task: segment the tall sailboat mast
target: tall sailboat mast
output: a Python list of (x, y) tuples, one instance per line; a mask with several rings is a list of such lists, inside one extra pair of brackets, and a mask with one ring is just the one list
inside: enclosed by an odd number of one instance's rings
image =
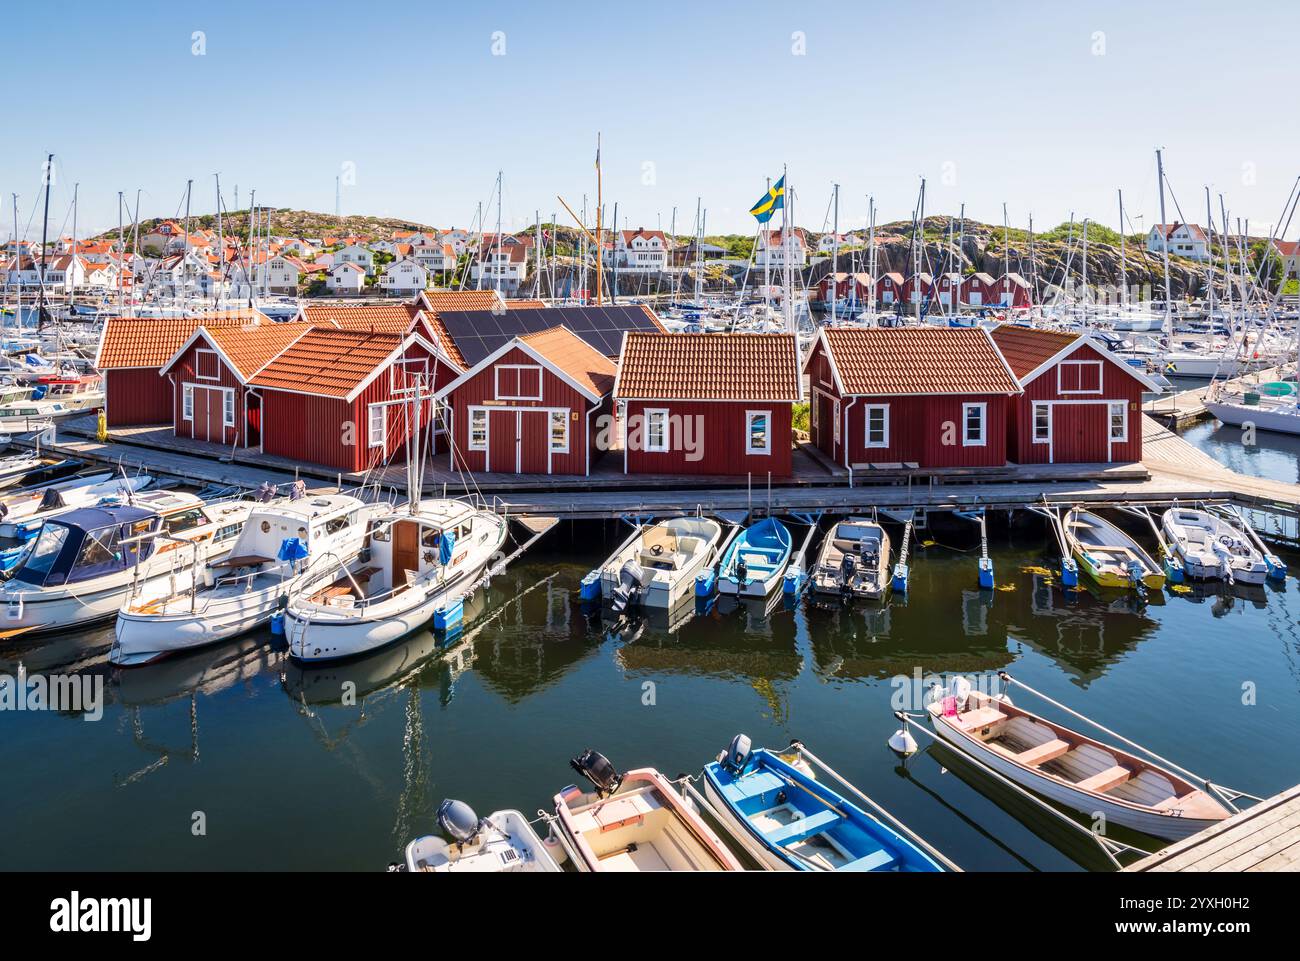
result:
[(53, 177), (53, 160), (54, 154), (50, 153), (47, 158), (44, 174), (45, 183), (44, 212), (42, 227), (42, 244), (41, 257), (38, 275), (39, 288), (38, 293), (38, 328), (44, 327), (46, 321), (47, 313), (45, 302), (44, 282), (45, 278), (48, 242), (48, 231), (50, 188)]
[(1120, 292), (1121, 306), (1127, 306), (1127, 273), (1125, 222), (1122, 189), (1118, 189), (1120, 245), (1121, 259), (1121, 287)]
[(1163, 268), (1165, 295), (1164, 299), (1166, 350), (1172, 348), (1173, 340), (1172, 295), (1170, 277), (1170, 268), (1165, 201), (1165, 180), (1163, 168), (1162, 150), (1156, 149), (1159, 192), (1160, 214), (1162, 236)]
[(596, 158), (597, 189), (595, 242), (597, 247), (596, 254), (596, 284), (597, 306), (601, 306), (603, 302), (603, 250), (602, 231), (603, 189), (601, 165), (601, 135), (598, 131), (598, 142)]
[(832, 250), (831, 283), (831, 319), (833, 324), (837, 319), (837, 300), (838, 286), (837, 282), (838, 262), (838, 207), (839, 183), (834, 183), (833, 188)]

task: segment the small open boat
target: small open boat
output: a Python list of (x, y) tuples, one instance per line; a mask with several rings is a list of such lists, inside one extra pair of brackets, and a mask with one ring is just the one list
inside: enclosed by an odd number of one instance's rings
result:
[(674, 518), (640, 528), (613, 553), (600, 570), (601, 588), (616, 613), (635, 606), (669, 609), (694, 592), (696, 575), (715, 560), (723, 529), (717, 521), (704, 517), (691, 516)]
[(780, 583), (792, 552), (792, 538), (788, 529), (778, 519), (768, 517), (746, 528), (729, 545), (720, 562), (718, 585), (719, 593), (753, 597), (765, 597)]
[(605, 757), (588, 749), (570, 764), (596, 787), (595, 792), (584, 792), (572, 784), (554, 797), (557, 824), (573, 854), (578, 870), (586, 872), (642, 871), (739, 871), (743, 868), (725, 844), (686, 803), (664, 776), (650, 767), (619, 774)]
[(883, 527), (875, 521), (863, 518), (850, 518), (835, 525), (824, 539), (813, 578), (814, 589), (820, 593), (871, 598), (882, 598), (890, 586), (889, 556), (890, 552), (890, 539)]
[(1012, 705), (1004, 694), (995, 698), (973, 690), (968, 680), (958, 677), (946, 688), (933, 688), (927, 710), (937, 735), (1020, 785), (1087, 816), (1104, 815), (1107, 821), (1156, 837), (1174, 840), (1184, 839), (1227, 818), (1232, 813), (1209, 794), (1161, 766)]
[(807, 765), (766, 749), (751, 750), (749, 737), (737, 735), (718, 761), (705, 766), (703, 782), (707, 799), (745, 850), (770, 869), (802, 871), (937, 872), (944, 869), (916, 845), (815, 778)]
[(1165, 584), (1165, 572), (1136, 541), (1111, 522), (1092, 512), (1075, 509), (1067, 514), (1064, 523), (1065, 533), (1073, 556), (1083, 570), (1101, 587), (1128, 589), (1141, 585), (1154, 590), (1162, 590)]
[(1180, 558), (1188, 576), (1201, 579), (1218, 578), (1252, 584), (1263, 584), (1268, 578), (1268, 566), (1263, 555), (1244, 533), (1220, 515), (1201, 509), (1174, 507), (1164, 513), (1161, 524), (1164, 535)]
[(412, 872), (559, 873), (561, 868), (521, 813), (516, 810), (500, 810), (480, 819), (466, 803), (454, 800), (444, 800), (437, 810), (437, 824), (450, 840), (432, 836), (418, 837), (405, 847), (405, 867)]

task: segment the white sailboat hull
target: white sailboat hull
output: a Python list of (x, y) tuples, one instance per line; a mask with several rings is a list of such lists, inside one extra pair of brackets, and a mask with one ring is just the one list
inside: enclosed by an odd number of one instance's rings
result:
[(287, 581), (281, 585), (250, 592), (205, 605), (194, 613), (158, 614), (133, 614), (124, 609), (119, 611), (115, 631), (115, 643), (109, 661), (121, 665), (137, 665), (151, 662), (168, 654), (200, 647), (238, 636), (270, 621), (293, 582)]
[(1249, 424), (1259, 429), (1291, 434), (1300, 434), (1300, 408), (1293, 404), (1289, 408), (1239, 404), (1227, 402), (1216, 402), (1207, 400), (1205, 406), (1216, 419), (1229, 426), (1244, 427)]

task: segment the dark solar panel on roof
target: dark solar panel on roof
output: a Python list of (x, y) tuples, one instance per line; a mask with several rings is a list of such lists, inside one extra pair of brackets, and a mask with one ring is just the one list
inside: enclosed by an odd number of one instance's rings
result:
[(605, 356), (616, 357), (620, 350), (623, 332), (629, 330), (656, 330), (655, 325), (640, 306), (618, 306), (614, 307), (569, 307), (516, 310), (498, 314), (488, 311), (440, 311), (438, 317), (469, 366), (476, 365), (514, 337), (537, 332), (563, 325)]

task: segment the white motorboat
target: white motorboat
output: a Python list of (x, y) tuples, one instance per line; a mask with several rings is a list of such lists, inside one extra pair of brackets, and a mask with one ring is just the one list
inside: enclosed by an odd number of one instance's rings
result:
[(836, 524), (824, 537), (813, 576), (813, 589), (819, 593), (875, 599), (883, 597), (890, 585), (890, 537), (879, 523), (865, 518), (850, 518)]
[(32, 545), (0, 589), (0, 628), (15, 633), (63, 629), (114, 617), (133, 585), (155, 578), (171, 578), (183, 585), (207, 560), (228, 552), (254, 505), (246, 501), (205, 502), (191, 494), (160, 490), (135, 493), (128, 503), (80, 507), (48, 517), (38, 531)]
[(0, 404), (0, 433), (11, 435), (41, 430), (58, 420), (80, 412), (69, 408), (60, 402), (46, 400), (28, 401)]
[(1221, 579), (1249, 584), (1263, 584), (1269, 576), (1269, 566), (1264, 556), (1245, 531), (1221, 515), (1210, 511), (1176, 506), (1166, 511), (1162, 517), (1161, 526), (1164, 537), (1181, 560), (1188, 576), (1200, 579)]
[(1257, 429), (1292, 434), (1300, 434), (1300, 396), (1295, 382), (1280, 381), (1256, 386), (1254, 390), (1236, 391), (1225, 390), (1217, 385), (1208, 392), (1205, 401), (1206, 408), (1215, 418), (1226, 425), (1243, 428), (1249, 425)]
[(454, 873), (458, 872), (491, 873), (559, 873), (560, 866), (520, 811), (510, 809), (495, 811), (481, 820), (469, 806), (460, 801), (444, 800), (438, 808), (437, 824), (451, 840), (426, 835), (415, 839), (405, 847), (405, 869), (410, 872)]
[(611, 555), (599, 571), (602, 593), (611, 601), (614, 612), (621, 612), (630, 607), (673, 609), (679, 601), (693, 594), (696, 576), (716, 560), (722, 529), (718, 521), (698, 516), (675, 518), (641, 527)]
[(351, 563), (363, 548), (371, 520), (389, 507), (385, 504), (366, 504), (357, 498), (342, 494), (314, 496), (257, 505), (226, 556), (209, 563), (197, 579), (178, 586), (170, 580), (149, 581), (127, 599), (118, 613), (110, 662), (126, 666), (144, 664), (176, 651), (190, 649), (234, 637), (268, 622), (293, 591), (313, 591), (335, 577), (337, 563)]
[(426, 624), (440, 608), (454, 606), (475, 589), (504, 544), (508, 531), (506, 519), (490, 510), (478, 509), (465, 500), (431, 499), (393, 508), (373, 519), (369, 551), (351, 563), (337, 562), (324, 579), (301, 587), (290, 594), (285, 614), (290, 656), (303, 661), (325, 661), (354, 656), (390, 643)]
[(1207, 792), (1160, 765), (1012, 705), (1005, 695), (993, 697), (973, 690), (968, 679), (958, 677), (947, 687), (932, 688), (926, 708), (936, 734), (998, 773), (1028, 789), (1092, 818), (1103, 814), (1107, 821), (1159, 838), (1180, 840), (1221, 822), (1232, 813)]
[(115, 477), (109, 473), (91, 475), (53, 484), (0, 501), (0, 538), (20, 538), (39, 527), (47, 518), (74, 508), (95, 505), (108, 498), (124, 497), (147, 488), (153, 483), (154, 478), (146, 473), (128, 477)]

